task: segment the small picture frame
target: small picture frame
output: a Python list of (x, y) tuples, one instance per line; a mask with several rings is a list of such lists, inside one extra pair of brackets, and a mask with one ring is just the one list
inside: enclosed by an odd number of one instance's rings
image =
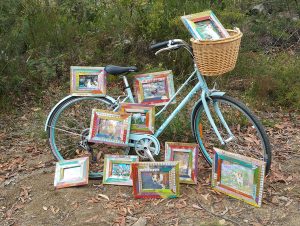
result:
[(179, 162), (140, 162), (131, 164), (132, 169), (133, 185), (133, 192), (135, 198), (175, 198), (179, 196)]
[(132, 115), (131, 124), (131, 129), (130, 127), (131, 133), (133, 133), (154, 134), (155, 124), (155, 106), (151, 105), (142, 104), (130, 103), (121, 103), (120, 110), (121, 113), (127, 113)]
[(122, 185), (132, 186), (133, 184), (131, 174), (131, 163), (139, 162), (139, 160), (138, 156), (128, 155), (110, 155), (106, 154), (104, 160), (103, 182), (103, 184), (107, 184)]
[(229, 33), (226, 30), (212, 11), (206, 11), (198, 13), (189, 15), (182, 16), (181, 19), (185, 25), (192, 35), (194, 39), (199, 40), (218, 40), (218, 39), (230, 37)]
[[(136, 93), (138, 103), (147, 104), (149, 105), (160, 106), (164, 105), (169, 102), (175, 93), (173, 78), (173, 75), (171, 70), (167, 71), (164, 71), (145, 74), (137, 75), (135, 77), (134, 85), (135, 95)], [(175, 98), (172, 103), (176, 102)]]
[(106, 73), (104, 69), (104, 67), (93, 67), (75, 66), (71, 66), (70, 70), (71, 78), (70, 91), (71, 95), (76, 96), (102, 96), (106, 95)]
[(130, 129), (131, 121), (131, 115), (126, 113), (121, 113), (103, 110), (93, 109), (92, 112), (91, 122), (89, 134), (88, 139), (89, 142), (100, 143), (110, 144), (120, 146), (127, 146), (129, 138)]
[(54, 187), (59, 189), (60, 188), (70, 187), (75, 186), (79, 186), (88, 184), (89, 166), (89, 158), (87, 157), (82, 157), (84, 158), (80, 158), (69, 160), (64, 160), (56, 163), (55, 175), (54, 182)]
[(179, 182), (181, 183), (192, 184), (197, 184), (197, 177), (198, 167), (197, 169), (198, 162), (198, 158), (199, 148), (197, 144), (193, 143), (188, 143), (170, 142), (166, 142), (165, 145), (165, 161), (178, 161), (179, 163)]
[(212, 170), (212, 188), (217, 191), (221, 192), (230, 196), (244, 201), (254, 206), (261, 207), (265, 172), (265, 162), (263, 161), (247, 157), (234, 153), (227, 152), (220, 149), (214, 148), (215, 153), (213, 161)]

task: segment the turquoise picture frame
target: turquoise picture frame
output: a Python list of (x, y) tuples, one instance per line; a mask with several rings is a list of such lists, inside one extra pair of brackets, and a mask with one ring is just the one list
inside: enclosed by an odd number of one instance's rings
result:
[(68, 160), (64, 160), (56, 163), (55, 175), (54, 180), (54, 187), (58, 189), (61, 188), (71, 187), (75, 186), (79, 186), (88, 184), (89, 166), (89, 158), (87, 157), (82, 157), (84, 158), (80, 158)]
[(139, 162), (139, 157), (134, 155), (112, 155), (106, 154), (104, 158), (104, 163), (103, 180), (103, 184), (108, 184), (121, 185), (132, 186), (133, 184), (131, 174), (131, 163), (134, 163)]

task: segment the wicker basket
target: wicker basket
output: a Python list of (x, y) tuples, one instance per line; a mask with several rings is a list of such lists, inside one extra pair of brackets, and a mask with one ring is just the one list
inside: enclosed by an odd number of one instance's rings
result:
[(203, 75), (210, 76), (215, 76), (223, 74), (230, 71), (234, 69), (237, 60), (242, 34), (239, 29), (234, 30), (227, 30), (231, 37), (218, 40), (208, 40), (202, 41), (191, 39), (195, 60), (198, 68)]

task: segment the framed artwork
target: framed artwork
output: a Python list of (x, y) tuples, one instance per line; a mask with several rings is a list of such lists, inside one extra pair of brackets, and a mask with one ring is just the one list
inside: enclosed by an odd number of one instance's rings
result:
[(128, 155), (105, 155), (104, 162), (103, 180), (103, 184), (107, 184), (124, 185), (132, 186), (133, 182), (132, 183), (131, 172), (131, 163), (137, 162), (139, 161), (138, 156)]
[(168, 142), (167, 142), (165, 144), (165, 161), (178, 161), (179, 163), (179, 182), (182, 183), (193, 184), (197, 184), (197, 173), (198, 157), (199, 149), (197, 144), (191, 143)]
[(212, 11), (206, 11), (198, 13), (189, 15), (182, 16), (181, 19), (182, 20), (184, 24), (192, 35), (194, 39), (199, 40), (217, 40), (223, 38), (230, 37), (229, 33), (226, 30), (220, 22)]
[(106, 94), (106, 71), (105, 73), (104, 67), (87, 67), (75, 66), (71, 66), (70, 70), (71, 78), (70, 91), (72, 95), (77, 96), (95, 96), (93, 95), (101, 96)]
[(217, 191), (224, 193), (230, 196), (244, 201), (248, 203), (257, 207), (261, 206), (263, 190), (265, 171), (265, 162), (255, 159), (247, 157), (237, 154), (214, 148), (215, 152), (212, 169), (212, 188)]
[[(175, 93), (172, 71), (168, 70), (170, 71), (166, 71), (144, 74), (135, 76), (134, 86), (135, 94), (136, 94), (138, 103), (146, 104), (150, 105), (159, 106), (164, 105), (169, 102)], [(175, 98), (171, 103), (176, 103)]]
[(87, 157), (82, 157), (84, 158), (80, 158), (69, 160), (64, 160), (56, 163), (55, 175), (54, 182), (54, 186), (57, 188), (62, 188), (76, 186), (84, 185), (88, 184), (89, 166), (89, 158)]
[(129, 138), (130, 129), (131, 121), (131, 115), (126, 113), (120, 113), (102, 110), (94, 109), (92, 111), (91, 123), (88, 140), (89, 142), (110, 144), (122, 146), (127, 146)]
[(175, 198), (179, 196), (179, 162), (140, 162), (131, 164), (132, 169), (133, 187), (134, 198)]
[(121, 113), (128, 113), (132, 115), (130, 132), (132, 133), (154, 134), (155, 124), (155, 106), (151, 105), (142, 104), (130, 103), (121, 103), (120, 110)]

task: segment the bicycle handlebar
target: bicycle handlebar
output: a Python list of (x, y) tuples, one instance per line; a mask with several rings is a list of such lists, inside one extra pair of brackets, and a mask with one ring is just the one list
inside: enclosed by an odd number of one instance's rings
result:
[(169, 50), (176, 50), (180, 48), (180, 47), (184, 47), (190, 54), (193, 57), (192, 49), (190, 45), (183, 40), (179, 39), (172, 39), (170, 40), (161, 42), (154, 44), (150, 46), (150, 50), (156, 51), (155, 55), (156, 55), (164, 51)]

